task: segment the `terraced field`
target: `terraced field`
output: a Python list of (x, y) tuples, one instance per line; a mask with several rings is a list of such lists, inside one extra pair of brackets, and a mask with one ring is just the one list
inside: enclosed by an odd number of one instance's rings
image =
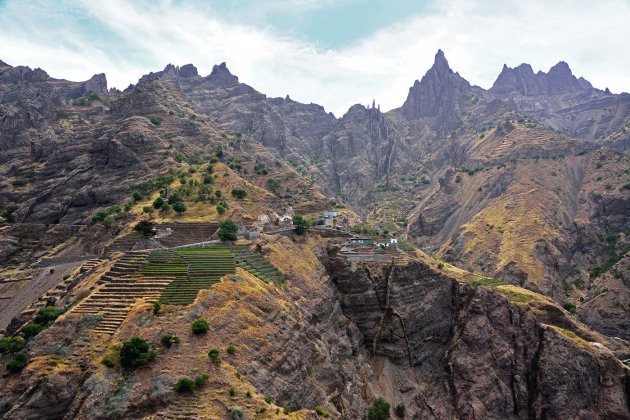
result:
[(234, 246), (232, 249), (234, 253), (236, 262), (238, 266), (246, 270), (257, 277), (266, 282), (282, 283), (286, 278), (271, 264), (262, 256), (251, 251), (248, 246)]
[(161, 295), (160, 302), (167, 304), (191, 304), (195, 299), (199, 290), (208, 289), (220, 279), (223, 275), (234, 272), (235, 268), (234, 256), (229, 247), (225, 246), (212, 246), (203, 248), (189, 248), (173, 250), (159, 250), (151, 252), (148, 258), (148, 263), (137, 272), (144, 276), (172, 276), (176, 279), (166, 287)]

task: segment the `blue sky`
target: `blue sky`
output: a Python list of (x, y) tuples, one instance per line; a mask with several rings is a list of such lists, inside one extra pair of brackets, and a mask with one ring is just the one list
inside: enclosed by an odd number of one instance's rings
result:
[(10, 64), (43, 68), (54, 77), (83, 81), (98, 72), (106, 72), (110, 86), (121, 88), (137, 81), (142, 74), (162, 69), (168, 62), (178, 65), (194, 63), (202, 75), (208, 74), (214, 64), (226, 61), (230, 70), (244, 82), (271, 96), (290, 96), (298, 101), (320, 103), (339, 117), (354, 103), (371, 103), (373, 98), (386, 110), (402, 105), (410, 85), (427, 71), (438, 48), (443, 49), (452, 68), (474, 84), (489, 88), (505, 63), (512, 67), (524, 62), (546, 71), (559, 60), (567, 61), (576, 75), (583, 76), (600, 88), (609, 87), (613, 92), (630, 91), (630, 56), (627, 52), (627, 41), (630, 37), (630, 0), (527, 0), (400, 0), (396, 1), (358, 0), (223, 0), (201, 1), (167, 0), (100, 0), (0, 0), (0, 59)]

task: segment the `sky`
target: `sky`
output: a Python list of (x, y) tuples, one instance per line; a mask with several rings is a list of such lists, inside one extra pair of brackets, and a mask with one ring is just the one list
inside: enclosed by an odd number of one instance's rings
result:
[(401, 106), (411, 85), (430, 68), (437, 50), (441, 48), (453, 69), (473, 84), (489, 89), (504, 64), (514, 67), (526, 61), (535, 69), (546, 71), (560, 60), (567, 61), (576, 76), (583, 76), (596, 87), (617, 93), (630, 91), (630, 56), (627, 43), (630, 38), (630, 0), (222, 0), (191, 1), (177, 0), (0, 0), (0, 59), (9, 64), (43, 68), (53, 77), (79, 81), (101, 72), (106, 73), (109, 86), (123, 89), (149, 72), (161, 70), (168, 62), (179, 66), (192, 62), (203, 76), (209, 74), (213, 65), (224, 62), (241, 81), (270, 96), (287, 96), (304, 103), (318, 103), (339, 117), (354, 103), (369, 104), (374, 98), (384, 111)]

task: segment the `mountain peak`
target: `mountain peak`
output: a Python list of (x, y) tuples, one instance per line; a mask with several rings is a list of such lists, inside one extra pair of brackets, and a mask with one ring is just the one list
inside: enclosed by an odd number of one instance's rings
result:
[(550, 68), (549, 72), (547, 73), (548, 75), (557, 74), (571, 76), (573, 75), (571, 70), (569, 66), (566, 62), (560, 60), (557, 64)]
[(211, 73), (206, 79), (217, 82), (224, 85), (232, 85), (238, 83), (238, 77), (232, 74), (227, 67), (226, 62), (222, 62), (222, 63), (218, 65), (214, 65)]
[(449, 73), (453, 73), (449, 66), (448, 62), (442, 50), (438, 49), (437, 53), (435, 55), (434, 62), (432, 68), (433, 69), (442, 74)]

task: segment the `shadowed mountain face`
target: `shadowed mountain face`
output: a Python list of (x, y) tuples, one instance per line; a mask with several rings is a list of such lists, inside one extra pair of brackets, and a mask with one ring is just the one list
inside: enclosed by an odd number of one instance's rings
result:
[[(205, 162), (218, 151), (245, 186), (249, 182), (266, 193), (265, 208), (280, 212), (290, 206), (305, 210), (325, 207), (324, 195), (350, 208), (374, 228), (403, 237), (442, 258), (479, 273), (542, 292), (559, 302), (569, 299), (580, 305), (597, 298), (610, 280), (599, 279), (627, 249), (630, 224), (630, 191), (629, 187), (630, 95), (598, 90), (582, 78), (575, 77), (566, 63), (560, 62), (545, 73), (535, 73), (527, 63), (512, 69), (505, 66), (491, 90), (473, 86), (451, 68), (442, 50), (437, 52), (433, 66), (411, 88), (402, 107), (384, 113), (375, 105), (354, 105), (339, 119), (316, 104), (303, 104), (287, 98), (270, 98), (241, 82), (223, 63), (214, 67), (209, 75), (202, 77), (193, 65), (168, 65), (161, 71), (144, 76), (123, 92), (107, 91), (104, 74), (81, 83), (52, 79), (42, 70), (0, 64), (0, 208), (14, 208), (7, 222), (88, 224), (97, 210), (125, 202), (139, 182), (154, 179), (170, 168), (180, 168), (182, 160)], [(1, 258), (18, 262), (48, 252), (46, 247), (28, 251), (24, 242), (6, 233)], [(601, 319), (584, 312), (585, 319)], [(247, 214), (254, 221), (258, 214)]]

